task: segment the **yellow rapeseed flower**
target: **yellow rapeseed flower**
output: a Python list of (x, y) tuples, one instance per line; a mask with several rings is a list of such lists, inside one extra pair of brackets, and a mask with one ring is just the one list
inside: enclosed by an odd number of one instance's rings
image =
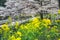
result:
[(21, 38), (19, 37), (15, 40), (21, 40)]
[(24, 25), (20, 25), (20, 29), (24, 29)]
[(13, 34), (10, 39), (11, 40), (16, 40), (15, 36)]
[(58, 39), (59, 40), (60, 40), (60, 38)]
[(13, 34), (8, 40), (21, 40), (21, 38), (20, 37), (16, 38)]
[(22, 36), (22, 33), (18, 31), (17, 30), (17, 35)]
[(39, 23), (37, 23), (33, 25), (36, 27), (39, 28)]
[(50, 28), (51, 27), (46, 24), (43, 24), (46, 28)]
[(40, 22), (38, 18), (34, 18), (32, 22), (32, 24), (39, 23)]
[(7, 24), (4, 24), (4, 26), (3, 24), (1, 28), (6, 31), (9, 31), (9, 28)]
[(46, 25), (51, 24), (51, 20), (47, 19), (43, 19), (43, 21)]
[(60, 20), (55, 20), (55, 22), (60, 22)]
[(58, 10), (58, 14), (60, 14), (60, 10)]
[(38, 21), (38, 18), (34, 18), (33, 21)]
[(24, 26), (25, 29), (28, 29), (28, 26)]
[(40, 21), (38, 18), (34, 18), (32, 22), (32, 23), (35, 27), (39, 27)]

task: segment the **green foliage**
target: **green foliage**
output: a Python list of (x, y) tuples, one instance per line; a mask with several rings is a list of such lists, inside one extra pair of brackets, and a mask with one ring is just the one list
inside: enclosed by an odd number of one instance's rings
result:
[(5, 8), (4, 2), (5, 4), (6, 0), (0, 0), (0, 6), (4, 6)]

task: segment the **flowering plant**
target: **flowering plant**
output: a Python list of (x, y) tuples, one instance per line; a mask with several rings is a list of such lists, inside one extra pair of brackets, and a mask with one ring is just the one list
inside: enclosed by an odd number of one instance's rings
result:
[(60, 31), (60, 27), (59, 23), (60, 25), (60, 20), (55, 20), (55, 23), (57, 24), (52, 25), (52, 21), (49, 19), (44, 19), (42, 20), (36, 17), (37, 18), (35, 18), (32, 20), (28, 21), (28, 22), (23, 24), (19, 24), (19, 22), (16, 22), (15, 25), (12, 25), (8, 26), (8, 24), (1, 25), (3, 26), (1, 27), (0, 28), (0, 40), (60, 40), (60, 35), (59, 37), (60, 33), (59, 35)]

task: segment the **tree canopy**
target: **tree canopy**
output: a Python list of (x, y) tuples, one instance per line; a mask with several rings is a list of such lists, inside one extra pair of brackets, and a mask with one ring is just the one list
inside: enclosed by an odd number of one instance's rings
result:
[(0, 0), (0, 6), (4, 6), (5, 8), (4, 2), (5, 4), (6, 0)]

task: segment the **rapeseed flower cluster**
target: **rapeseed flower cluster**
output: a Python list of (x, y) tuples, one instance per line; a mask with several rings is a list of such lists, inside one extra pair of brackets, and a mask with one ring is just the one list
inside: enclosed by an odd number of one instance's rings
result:
[(22, 33), (18, 31), (17, 32), (16, 34), (20, 36), (22, 36)]
[(40, 23), (40, 20), (38, 18), (34, 18), (32, 21), (32, 23), (35, 27), (39, 27)]
[(60, 14), (60, 10), (58, 10), (58, 14)]
[(21, 38), (20, 37), (16, 38), (13, 34), (8, 40), (21, 40)]
[(55, 22), (60, 22), (60, 20), (55, 20)]
[(60, 40), (60, 38), (58, 39), (59, 40)]
[[(58, 23), (60, 21), (58, 20), (58, 22), (55, 22), (56, 23), (56, 25), (54, 24), (54, 25), (52, 25), (52, 21), (50, 19), (43, 19), (43, 20), (40, 20), (39, 18), (36, 17), (36, 18), (34, 18), (33, 20), (31, 20), (25, 23), (20, 24), (19, 22), (16, 22), (15, 25), (10, 25), (9, 27), (8, 24), (3, 24), (2, 27), (0, 27), (0, 37), (1, 37), (1, 40), (55, 40), (56, 39), (56, 40), (60, 40), (60, 39), (58, 39), (60, 37), (59, 34), (60, 33), (60, 24)], [(57, 20), (56, 21), (57, 21)], [(51, 25), (52, 25), (52, 26)], [(55, 38), (56, 37), (56, 38)]]
[(43, 22), (47, 25), (51, 24), (51, 20), (47, 19), (43, 19)]
[(9, 31), (9, 28), (7, 24), (4, 24), (4, 26), (3, 24), (1, 28), (5, 31)]

